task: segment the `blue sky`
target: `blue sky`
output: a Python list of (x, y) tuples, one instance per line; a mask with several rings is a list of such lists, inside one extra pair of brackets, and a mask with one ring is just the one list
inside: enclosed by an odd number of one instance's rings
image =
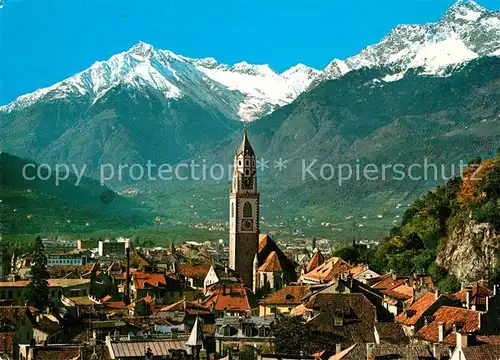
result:
[[(215, 57), (218, 61), (230, 64), (244, 60), (253, 63), (267, 63), (279, 72), (299, 62), (321, 69), (334, 58), (345, 58), (358, 52), (367, 45), (377, 42), (398, 23), (421, 23), (439, 20), (453, 0), (223, 0), (5, 0), (5, 5), (0, 11), (0, 76), (0, 104), (8, 103), (18, 96), (52, 84), (79, 72), (98, 60), (104, 60), (116, 53), (126, 50), (139, 40), (191, 57)], [(500, 0), (479, 0), (480, 4), (490, 9), (500, 9)]]

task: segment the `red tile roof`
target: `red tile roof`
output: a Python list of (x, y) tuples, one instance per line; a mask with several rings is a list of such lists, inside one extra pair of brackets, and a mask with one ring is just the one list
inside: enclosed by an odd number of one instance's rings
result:
[(498, 360), (500, 357), (500, 344), (494, 344), (488, 343), (490, 344), (482, 344), (470, 346), (463, 348), (464, 356), (465, 359), (490, 360)]
[(408, 307), (406, 311), (400, 314), (396, 317), (396, 321), (400, 323), (405, 325), (410, 326), (416, 325), (418, 321), (431, 306), (437, 301), (435, 293), (426, 293)]
[(196, 265), (186, 264), (182, 264), (178, 265), (178, 273), (186, 278), (200, 279), (204, 279), (212, 266), (209, 264), (200, 264)]
[(202, 304), (215, 310), (218, 311), (230, 310), (239, 312), (248, 311), (256, 307), (257, 306), (255, 297), (251, 290), (247, 288), (238, 286), (224, 286), (215, 289), (207, 298), (203, 300)]
[(347, 271), (353, 267), (342, 259), (338, 257), (333, 257), (323, 264), (319, 266), (313, 270), (305, 274), (304, 277), (321, 281), (330, 281), (337, 275)]
[(109, 295), (107, 295), (101, 299), (102, 304), (103, 303), (108, 301), (112, 299), (113, 298)]
[(195, 302), (186, 301), (181, 299), (180, 301), (162, 308), (158, 311), (163, 312), (178, 311), (185, 312), (190, 315), (207, 315), (211, 313), (210, 308)]
[(109, 301), (103, 304), (108, 308), (113, 309), (125, 309), (127, 308), (126, 304), (122, 301)]
[(413, 296), (413, 287), (408, 286), (403, 283), (398, 283), (393, 286), (381, 292), (385, 295), (399, 300), (407, 300), (412, 298)]
[[(486, 302), (486, 297), (493, 296), (493, 291), (477, 282), (469, 289), (471, 292), (471, 305), (484, 305)], [(464, 289), (454, 294), (455, 298), (465, 304), (466, 302), (466, 297), (467, 289)]]
[(278, 256), (276, 252), (272, 251), (264, 263), (258, 270), (260, 272), (281, 272), (282, 270)]
[(131, 275), (134, 282), (135, 289), (156, 288), (167, 287), (167, 282), (164, 274), (160, 273), (152, 273), (140, 272), (138, 271)]
[(480, 342), (485, 343), (500, 344), (500, 336), (496, 335), (480, 335), (476, 336), (477, 341)]
[(324, 263), (325, 259), (321, 252), (318, 250), (316, 250), (313, 255), (309, 262), (307, 264), (305, 268), (306, 273), (310, 272), (316, 268)]
[(362, 264), (364, 265), (360, 265), (356, 266), (349, 270), (349, 273), (354, 276), (358, 275), (370, 269), (368, 265)]
[(458, 330), (464, 333), (472, 333), (479, 329), (480, 321), (480, 312), (457, 307), (443, 306), (437, 310), (432, 317), (432, 321), (416, 332), (414, 336), (417, 338), (431, 342), (438, 342), (439, 338), (439, 331), (438, 324), (442, 322), (445, 328), (444, 335), (444, 344), (455, 345), (456, 341), (456, 334), (452, 332), (453, 326), (455, 324)]
[(311, 287), (307, 285), (289, 285), (284, 287), (273, 293), (266, 298), (260, 301), (259, 304), (264, 305), (301, 305), (301, 299), (306, 295), (307, 295)]
[(435, 290), (435, 287), (430, 276), (416, 276), (418, 277), (410, 276), (394, 276), (394, 278), (392, 273), (388, 273), (380, 276), (377, 278), (373, 279), (374, 283), (372, 283), (372, 288), (380, 290), (386, 290), (398, 284), (405, 283), (409, 286), (413, 286), (416, 281), (421, 282), (425, 286), (429, 288), (429, 290)]

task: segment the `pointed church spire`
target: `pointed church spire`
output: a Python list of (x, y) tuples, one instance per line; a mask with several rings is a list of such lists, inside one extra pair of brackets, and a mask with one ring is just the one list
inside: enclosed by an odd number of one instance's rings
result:
[(249, 141), (248, 140), (247, 133), (247, 129), (245, 125), (244, 128), (243, 140), (241, 144), (236, 151), (236, 155), (241, 155), (239, 154), (254, 156), (254, 151)]
[(201, 327), (199, 320), (199, 317), (197, 316), (190, 335), (185, 345), (191, 347), (202, 347), (203, 345), (203, 335)]

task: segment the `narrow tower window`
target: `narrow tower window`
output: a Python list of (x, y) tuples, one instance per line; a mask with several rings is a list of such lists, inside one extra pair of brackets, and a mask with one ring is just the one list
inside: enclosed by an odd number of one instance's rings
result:
[(252, 216), (252, 206), (249, 202), (245, 202), (243, 209), (243, 217), (247, 218), (251, 218)]
[(232, 203), (231, 206), (231, 217), (234, 217), (234, 203)]

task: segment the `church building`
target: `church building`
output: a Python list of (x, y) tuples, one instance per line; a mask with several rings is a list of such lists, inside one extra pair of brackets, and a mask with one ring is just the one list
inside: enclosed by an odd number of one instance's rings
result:
[(284, 254), (269, 236), (259, 233), (259, 193), (257, 185), (257, 173), (255, 153), (247, 137), (247, 132), (245, 127), (242, 144), (236, 149), (234, 160), (234, 169), (229, 199), (230, 204), (229, 235), (229, 267), (241, 276), (246, 286), (252, 289), (254, 293), (260, 290), (266, 292), (278, 289), (290, 282), (296, 280), (295, 266)]

